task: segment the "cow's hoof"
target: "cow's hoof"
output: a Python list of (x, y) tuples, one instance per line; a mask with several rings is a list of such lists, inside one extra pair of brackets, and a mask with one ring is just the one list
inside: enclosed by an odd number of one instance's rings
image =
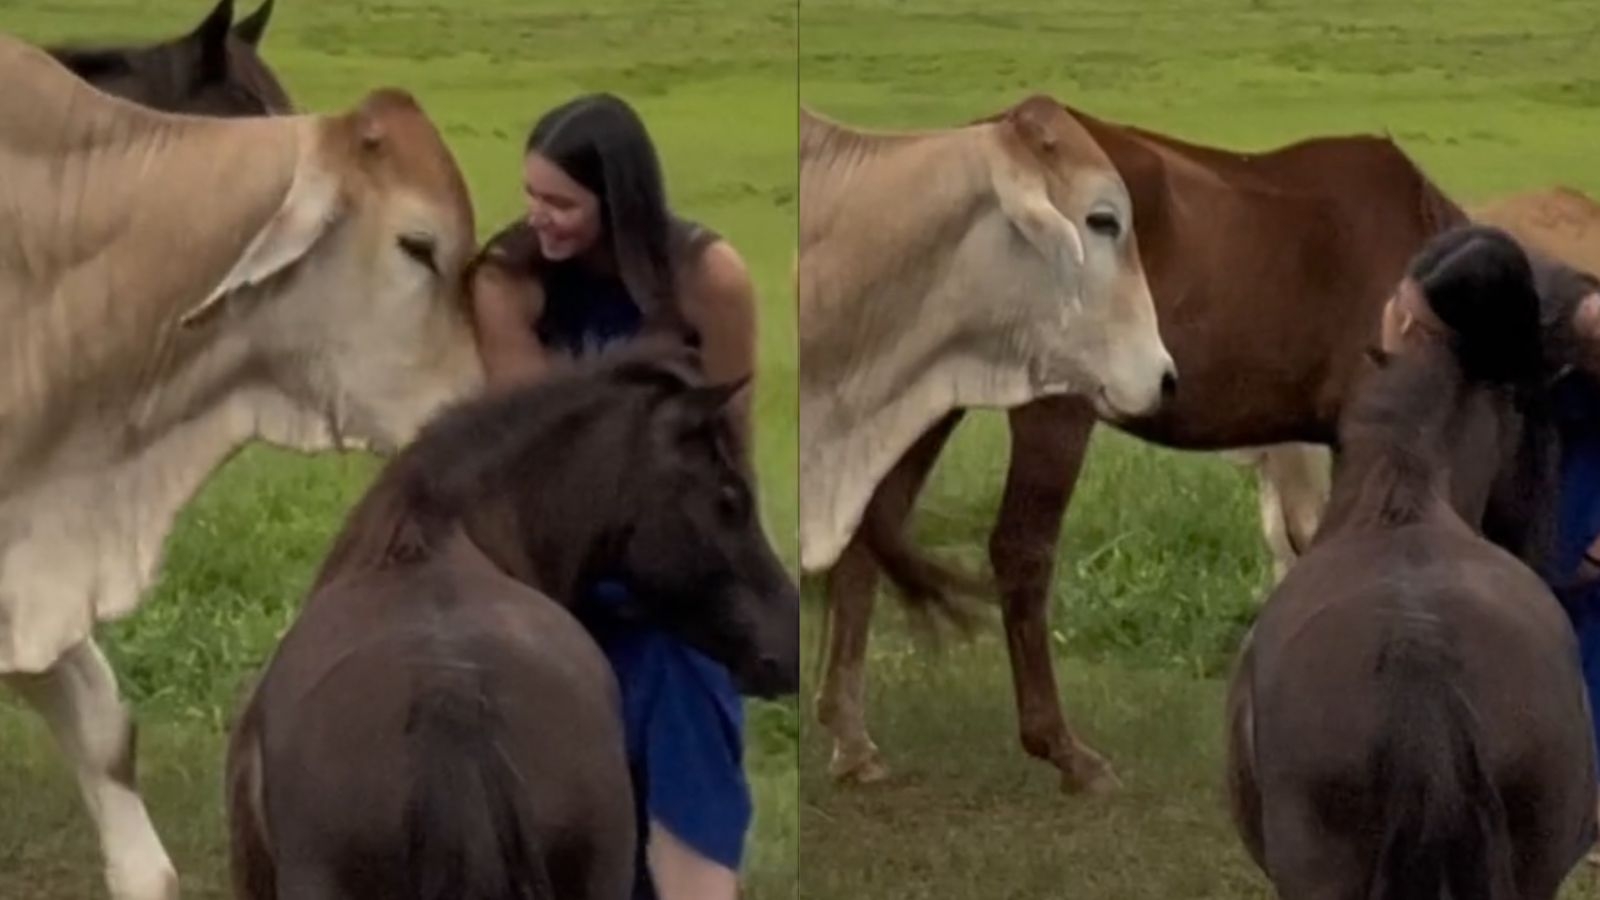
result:
[(178, 876), (174, 869), (168, 864), (157, 867), (153, 867), (136, 872), (126, 870), (107, 872), (108, 891), (113, 900), (180, 900)]
[(834, 783), (843, 784), (865, 785), (877, 783), (887, 780), (891, 772), (883, 761), (878, 749), (874, 747), (864, 752), (852, 754), (841, 754), (836, 752), (830, 764), (829, 771)]
[(1094, 752), (1084, 749), (1069, 766), (1063, 769), (1061, 787), (1064, 793), (1097, 796), (1108, 795), (1121, 790), (1123, 785), (1109, 763)]

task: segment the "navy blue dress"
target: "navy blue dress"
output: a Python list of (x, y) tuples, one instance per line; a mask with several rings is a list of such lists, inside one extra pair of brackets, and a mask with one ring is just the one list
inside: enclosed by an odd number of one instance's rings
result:
[(1557, 546), (1552, 571), (1545, 574), (1575, 627), (1580, 650), (1582, 670), (1591, 705), (1591, 726), (1600, 745), (1600, 720), (1593, 714), (1593, 705), (1600, 696), (1600, 581), (1577, 587), (1571, 587), (1588, 548), (1600, 534), (1600, 401), (1589, 384), (1575, 378), (1563, 385), (1557, 399), (1561, 416), (1562, 448)]
[[(743, 703), (727, 669), (666, 632), (624, 624), (621, 617), (607, 615), (608, 610), (630, 602), (625, 586), (605, 580), (589, 589), (575, 610), (610, 661), (621, 689), (626, 751), (633, 782), (639, 831), (634, 900), (657, 900), (648, 870), (646, 845), (651, 819), (703, 856), (736, 871), (741, 866), (745, 839), (753, 817), (753, 803), (743, 767)], [(529, 261), (545, 292), (545, 308), (535, 330), (543, 345), (583, 358), (637, 335), (643, 323), (641, 311), (618, 278), (598, 275), (570, 262), (552, 263), (534, 258)], [(680, 223), (680, 248), (702, 247), (715, 237), (711, 232), (689, 223)], [(521, 245), (516, 253), (537, 257), (537, 245), (514, 225), (495, 239), (517, 239)]]
[(618, 278), (597, 275), (576, 264), (545, 265), (540, 273), (540, 281), (545, 293), (545, 308), (535, 329), (542, 346), (561, 349), (579, 358), (600, 352), (610, 345), (630, 338), (638, 333), (643, 323), (640, 310)]

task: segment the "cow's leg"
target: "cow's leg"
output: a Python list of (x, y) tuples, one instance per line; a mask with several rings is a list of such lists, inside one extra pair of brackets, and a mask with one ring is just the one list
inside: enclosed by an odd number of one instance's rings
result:
[(1332, 455), (1329, 447), (1308, 443), (1291, 443), (1269, 448), (1264, 463), (1264, 476), (1274, 484), (1279, 503), (1287, 541), (1294, 558), (1304, 553), (1314, 538), (1326, 506), (1331, 488)]
[(1263, 533), (1273, 558), (1274, 583), (1281, 582), (1288, 570), (1309, 545), (1319, 525), (1328, 498), (1331, 481), (1331, 454), (1327, 447), (1314, 444), (1293, 443), (1262, 448), (1247, 461), (1256, 469), (1259, 494), (1259, 506)]
[(835, 780), (871, 783), (888, 777), (877, 745), (870, 739), (865, 722), (865, 668), (871, 618), (878, 581), (877, 568), (858, 538), (851, 541), (827, 576), (825, 587), (829, 607), (826, 656), (823, 675), (815, 699), (816, 720), (833, 735), (833, 750), (829, 770)]
[[(836, 780), (868, 783), (886, 778), (888, 772), (865, 724), (865, 668), (870, 622), (879, 578), (876, 566), (859, 535), (848, 546), (828, 575), (825, 587), (829, 609), (826, 656), (823, 677), (815, 699), (817, 720), (830, 732), (835, 743), (829, 772)], [(886, 515), (903, 526), (942, 449), (961, 417), (952, 413), (923, 435), (882, 481), (870, 500), (868, 515)]]
[(98, 833), (105, 860), (107, 883), (112, 900), (174, 900), (178, 895), (177, 874), (153, 826), (136, 784), (136, 731), (131, 716), (119, 697), (114, 673), (93, 639), (87, 639), (67, 652), (44, 674), (8, 676), (6, 680), (45, 718), (60, 747), (73, 764), (83, 796)]
[(1066, 509), (1081, 469), (1095, 422), (1093, 411), (1079, 400), (1053, 398), (1014, 409), (1009, 416), (1012, 439), (1011, 463), (997, 523), (990, 538), (990, 557), (1003, 601), (1003, 618), (1012, 669), (1021, 740), (1026, 752), (1058, 767), (1064, 790), (1106, 792), (1120, 785), (1110, 765), (1072, 732), (1063, 716), (1049, 646), (1048, 609), (1056, 548)]
[(1291, 538), (1281, 493), (1270, 475), (1266, 463), (1268, 457), (1264, 454), (1253, 463), (1258, 486), (1258, 508), (1263, 535), (1272, 559), (1274, 585), (1281, 582), (1297, 558), (1297, 554)]

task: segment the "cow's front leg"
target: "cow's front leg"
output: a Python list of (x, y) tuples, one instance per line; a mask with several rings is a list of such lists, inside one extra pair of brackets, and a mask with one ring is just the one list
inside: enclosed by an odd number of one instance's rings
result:
[(1061, 772), (1063, 789), (1072, 792), (1106, 793), (1122, 786), (1111, 765), (1073, 731), (1063, 713), (1050, 651), (1048, 612), (1056, 546), (1063, 520), (1084, 461), (1095, 422), (1092, 409), (1073, 398), (1051, 398), (1012, 410), (1009, 417), (1012, 437), (1012, 457), (998, 518), (990, 539), (990, 556), (1004, 604), (1004, 621), (1018, 713), (1021, 743), (1030, 755), (1048, 761)]
[[(828, 628), (822, 638), (826, 643), (823, 679), (816, 696), (816, 719), (832, 734), (835, 743), (830, 772), (836, 781), (866, 783), (884, 780), (890, 773), (868, 732), (865, 711), (867, 649), (879, 568), (859, 533), (849, 544), (827, 577)], [(903, 529), (917, 498), (962, 414), (949, 414), (919, 438), (881, 482), (869, 501), (868, 516), (881, 516)]]
[(8, 681), (47, 722), (60, 747), (75, 767), (77, 779), (91, 816), (97, 828), (106, 866), (106, 881), (113, 900), (175, 900), (178, 896), (177, 874), (157, 834), (136, 785), (135, 726), (119, 695), (114, 673), (96, 643), (89, 638), (68, 651), (44, 674), (6, 676)]
[(829, 612), (824, 636), (825, 660), (822, 680), (815, 698), (816, 718), (832, 734), (834, 747), (829, 772), (836, 781), (866, 784), (886, 779), (889, 773), (878, 748), (869, 736), (865, 716), (865, 684), (868, 641), (878, 579), (876, 565), (858, 538), (850, 543), (828, 575), (826, 585)]

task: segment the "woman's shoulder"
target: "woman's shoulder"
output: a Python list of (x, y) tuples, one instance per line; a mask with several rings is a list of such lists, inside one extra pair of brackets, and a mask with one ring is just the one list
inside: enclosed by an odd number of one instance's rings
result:
[(713, 229), (701, 222), (672, 214), (672, 238), (675, 245), (674, 249), (680, 260), (691, 261), (703, 253), (712, 243), (723, 242), (722, 236)]
[(732, 244), (719, 234), (696, 223), (685, 223), (697, 231), (684, 239), (689, 248), (685, 251), (678, 269), (683, 292), (694, 301), (715, 303), (737, 301), (752, 293), (751, 277), (745, 261)]
[(538, 273), (542, 261), (537, 235), (524, 217), (519, 217), (498, 230), (484, 242), (472, 264), (473, 268), (483, 265), (491, 265), (513, 274), (532, 276)]

